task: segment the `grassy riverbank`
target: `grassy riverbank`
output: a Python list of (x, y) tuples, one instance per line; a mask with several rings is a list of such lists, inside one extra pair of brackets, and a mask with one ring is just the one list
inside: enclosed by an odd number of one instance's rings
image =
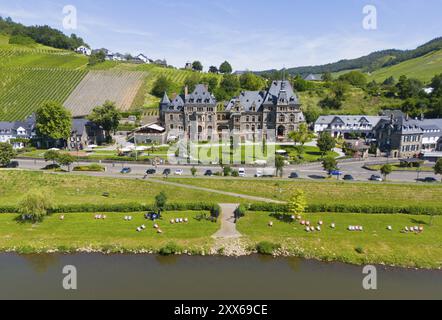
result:
[[(211, 236), (219, 229), (220, 224), (203, 219), (199, 219), (202, 214), (210, 217), (210, 213), (206, 212), (185, 211), (183, 212), (168, 212), (163, 214), (163, 219), (156, 222), (160, 227), (163, 233), (159, 235), (153, 227), (154, 223), (145, 219), (142, 213), (125, 214), (117, 213), (107, 213), (107, 220), (94, 220), (95, 214), (78, 213), (65, 215), (65, 220), (61, 221), (58, 214), (47, 218), (40, 224), (18, 223), (16, 214), (0, 214), (0, 251), (14, 251), (22, 253), (34, 253), (58, 251), (62, 252), (95, 251), (115, 253), (124, 252), (140, 252), (155, 253), (172, 242), (181, 249), (196, 254), (209, 251), (212, 244)], [(170, 219), (188, 218), (189, 222), (185, 224), (171, 224)], [(142, 225), (146, 225), (146, 230), (141, 232), (135, 230)], [(133, 220), (129, 222), (123, 219), (128, 215), (132, 216)]]
[(52, 197), (56, 205), (101, 204), (122, 204), (129, 203), (152, 204), (156, 195), (163, 191), (168, 196), (169, 202), (180, 203), (209, 202), (213, 203), (222, 202), (230, 202), (234, 203), (239, 202), (237, 198), (212, 193), (165, 185), (151, 181), (124, 179), (91, 177), (80, 175), (46, 174), (42, 172), (10, 171), (0, 171), (0, 197), (1, 201), (0, 205), (17, 205), (22, 199), (25, 193), (31, 190), (40, 190)]
[[(238, 222), (238, 229), (253, 246), (263, 241), (267, 241), (281, 246), (292, 255), (310, 259), (318, 259), (324, 261), (337, 261), (354, 264), (384, 264), (404, 267), (423, 268), (442, 268), (442, 217), (428, 217), (405, 215), (377, 215), (355, 214), (306, 214), (303, 219), (309, 220), (316, 226), (319, 221), (323, 221), (324, 225), (321, 232), (307, 233), (304, 227), (297, 223), (289, 223), (280, 221), (268, 213), (258, 212), (250, 212)], [(406, 226), (422, 226), (426, 229), (422, 234), (406, 233), (400, 233)], [(347, 231), (349, 225), (364, 226), (364, 232), (353, 232)], [(268, 225), (270, 220), (275, 224), (271, 229)], [(332, 223), (336, 223), (336, 230), (330, 227)], [(387, 226), (393, 226), (392, 232), (387, 230)]]
[(409, 184), (371, 183), (356, 182), (356, 183), (329, 181), (320, 182), (304, 180), (280, 181), (265, 179), (212, 179), (200, 178), (196, 179), (186, 178), (169, 178), (169, 181), (189, 185), (208, 188), (216, 190), (227, 190), (231, 192), (236, 192), (248, 195), (262, 197), (277, 200), (288, 201), (294, 190), (299, 189), (304, 190), (309, 204), (349, 204), (372, 205), (418, 206), (422, 205), (442, 207), (440, 199), (442, 192), (442, 184), (428, 185)]

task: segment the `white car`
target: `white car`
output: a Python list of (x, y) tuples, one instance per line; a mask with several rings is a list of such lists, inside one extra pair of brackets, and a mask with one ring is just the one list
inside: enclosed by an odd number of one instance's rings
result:
[(175, 171), (175, 175), (180, 176), (182, 176), (184, 174), (184, 170), (182, 169), (178, 169)]
[(244, 168), (240, 168), (238, 171), (239, 177), (246, 177), (246, 173)]

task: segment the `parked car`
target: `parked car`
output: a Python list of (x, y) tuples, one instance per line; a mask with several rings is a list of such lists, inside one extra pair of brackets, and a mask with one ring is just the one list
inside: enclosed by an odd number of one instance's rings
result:
[(434, 183), (438, 182), (438, 180), (432, 177), (426, 177), (423, 181), (423, 182), (428, 183)]
[(382, 177), (381, 177), (377, 175), (372, 175), (369, 180), (372, 181), (383, 182), (383, 181)]
[(184, 174), (184, 170), (182, 169), (176, 169), (175, 171), (175, 175), (182, 176)]
[(292, 172), (289, 176), (288, 178), (291, 179), (298, 179), (299, 177), (299, 176), (296, 172)]
[(206, 170), (205, 174), (203, 175), (205, 176), (212, 177), (214, 175), (212, 171), (213, 170)]
[(125, 168), (124, 168), (121, 170), (121, 174), (130, 174), (132, 171), (132, 169), (128, 167)]
[(147, 175), (155, 175), (156, 174), (156, 170), (154, 169), (148, 169), (146, 172)]
[(246, 172), (244, 168), (239, 168), (238, 172), (238, 176), (241, 177), (246, 177)]
[(19, 167), (19, 162), (15, 161), (10, 162), (7, 166), (6, 164), (5, 168), (10, 168), (14, 169)]
[(167, 176), (171, 175), (171, 169), (164, 169), (163, 174), (163, 175)]
[(343, 180), (348, 181), (354, 181), (355, 180), (353, 176), (351, 175), (345, 175), (343, 178)]

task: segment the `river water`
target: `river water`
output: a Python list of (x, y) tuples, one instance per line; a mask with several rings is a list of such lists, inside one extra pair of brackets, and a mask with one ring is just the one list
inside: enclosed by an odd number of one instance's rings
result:
[[(0, 299), (183, 299), (207, 299), (211, 300), (230, 299), (257, 299), (261, 300), (284, 299), (442, 299), (442, 271), (421, 271), (378, 267), (378, 291), (367, 291), (363, 289), (362, 283), (364, 276), (360, 267), (336, 263), (330, 264), (294, 258), (275, 258), (259, 256), (242, 257), (237, 259), (220, 257), (164, 257), (148, 255), (102, 255), (98, 254), (52, 255), (30, 255), (0, 254)], [(78, 287), (75, 291), (67, 291), (63, 289), (63, 268), (68, 265), (75, 266), (77, 271)]]

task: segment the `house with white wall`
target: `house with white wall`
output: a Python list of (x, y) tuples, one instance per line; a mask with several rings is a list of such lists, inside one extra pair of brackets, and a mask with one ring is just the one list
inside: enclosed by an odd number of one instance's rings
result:
[(346, 137), (352, 134), (358, 134), (368, 138), (374, 136), (374, 130), (378, 123), (385, 117), (377, 116), (368, 116), (362, 115), (358, 116), (348, 115), (331, 115), (329, 116), (322, 116), (315, 122), (314, 131), (317, 134), (326, 131), (336, 138), (341, 137)]
[(92, 54), (92, 50), (91, 49), (86, 47), (87, 46), (80, 46), (80, 47), (76, 49), (76, 52), (80, 54), (82, 54), (86, 56), (90, 56)]

